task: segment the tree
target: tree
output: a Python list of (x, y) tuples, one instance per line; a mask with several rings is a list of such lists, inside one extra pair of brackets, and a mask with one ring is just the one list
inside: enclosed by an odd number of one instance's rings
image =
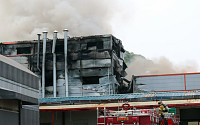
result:
[(130, 63), (131, 63), (131, 62), (134, 58), (135, 54), (132, 52), (126, 51), (124, 55), (124, 59), (125, 63), (128, 63), (126, 64)]

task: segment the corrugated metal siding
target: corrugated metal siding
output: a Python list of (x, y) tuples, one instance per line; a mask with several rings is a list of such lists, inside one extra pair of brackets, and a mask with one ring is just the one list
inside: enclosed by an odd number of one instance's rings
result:
[(200, 89), (200, 74), (194, 74), (190, 75), (186, 75), (186, 89), (189, 90)]
[[(184, 77), (183, 75), (177, 75), (175, 76), (164, 76), (148, 77), (140, 77), (136, 78), (136, 86), (137, 85), (139, 89), (143, 90), (144, 91), (166, 91), (181, 90), (185, 90)], [(141, 84), (143, 85), (138, 85), (137, 84)]]
[(200, 89), (200, 74), (196, 73), (190, 74), (191, 73), (188, 73), (184, 74), (175, 74), (152, 76), (143, 76), (135, 77), (136, 81), (136, 85), (133, 86), (135, 86), (137, 91), (183, 91), (192, 90), (196, 90)]
[(21, 125), (39, 125), (39, 106), (29, 106), (31, 105), (25, 106), (23, 105), (21, 109)]
[[(5, 110), (0, 110), (0, 125), (19, 125), (19, 113), (18, 112), (14, 112)], [(28, 125), (27, 123), (26, 125)]]
[(13, 60), (14, 60), (22, 65), (27, 68), (29, 68), (29, 64), (28, 57), (22, 56), (18, 56), (20, 57), (8, 57)]
[(38, 81), (39, 81), (38, 77), (34, 76), (33, 75), (19, 69), (10, 65), (5, 63), (5, 62), (0, 61), (0, 67), (1, 73), (0, 71), (0, 76), (16, 82), (21, 84), (26, 85), (35, 89), (39, 89), (39, 85)]

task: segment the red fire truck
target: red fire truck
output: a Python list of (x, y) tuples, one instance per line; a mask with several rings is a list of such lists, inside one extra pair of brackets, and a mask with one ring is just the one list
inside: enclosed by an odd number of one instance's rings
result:
[(157, 109), (142, 109), (138, 110), (134, 109), (130, 109), (130, 105), (127, 103), (126, 103), (122, 105), (122, 110), (116, 110), (118, 111), (112, 110), (107, 109), (109, 108), (99, 109), (97, 107), (97, 125), (160, 125), (158, 124), (165, 125), (179, 125), (179, 118), (175, 118), (177, 117), (172, 113), (164, 113), (164, 118), (159, 124), (159, 115)]

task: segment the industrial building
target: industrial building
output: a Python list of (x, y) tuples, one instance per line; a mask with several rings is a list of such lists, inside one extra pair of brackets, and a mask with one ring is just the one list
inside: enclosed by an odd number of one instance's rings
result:
[(3, 125), (39, 125), (39, 106), (38, 102), (39, 94), (39, 80), (37, 76), (29, 70), (18, 63), (12, 60), (1, 55), (0, 56), (0, 71), (1, 69), (0, 76), (0, 124)]
[(181, 125), (186, 125), (192, 123), (200, 123), (200, 113), (200, 91), (200, 73), (167, 74), (163, 75), (133, 76), (131, 81), (125, 79), (126, 74), (125, 70), (127, 67), (124, 61), (124, 49), (121, 41), (112, 35), (101, 35), (77, 37), (69, 38), (67, 30), (64, 30), (64, 39), (57, 39), (57, 31), (54, 32), (52, 39), (47, 38), (47, 32), (43, 32), (43, 40), (40, 39), (41, 35), (38, 33), (38, 40), (7, 42), (0, 43), (0, 53), (22, 64), (40, 77), (40, 82), (39, 86), (40, 92), (40, 121), (41, 125), (93, 125), (97, 123), (97, 108), (120, 108), (121, 103), (128, 102), (132, 107), (141, 108), (154, 108), (158, 106), (157, 103), (162, 100), (165, 103), (170, 107), (176, 107), (176, 115), (180, 117)]
[(107, 95), (121, 93), (125, 93), (130, 90), (120, 89), (124, 87), (124, 76), (126, 76), (125, 70), (127, 67), (123, 59), (123, 55), (125, 51), (123, 47), (122, 42), (118, 39), (111, 35), (102, 35), (81, 37), (77, 37), (69, 38), (67, 35), (67, 31), (64, 31), (65, 35), (65, 39), (57, 39), (57, 32), (54, 32), (54, 36), (53, 39), (47, 39), (47, 32), (44, 32), (43, 40), (40, 40), (40, 33), (38, 36), (38, 40), (34, 41), (28, 41), (6, 42), (0, 44), (0, 50), (1, 54), (6, 56), (20, 63), (32, 71), (36, 74), (41, 78), (41, 85), (39, 86), (41, 91), (41, 98), (52, 97), (63, 97), (86, 96)]

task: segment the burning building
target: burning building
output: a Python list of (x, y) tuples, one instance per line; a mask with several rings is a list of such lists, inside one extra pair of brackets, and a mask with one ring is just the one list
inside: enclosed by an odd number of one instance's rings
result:
[[(125, 51), (120, 40), (111, 35), (102, 35), (78, 37), (71, 38), (67, 36), (67, 30), (64, 31), (64, 39), (58, 39), (55, 31), (53, 39), (47, 39), (47, 32), (43, 32), (43, 40), (39, 39), (42, 35), (38, 34), (38, 40), (10, 42), (4, 42), (0, 44), (0, 53), (18, 62), (35, 73), (40, 77), (40, 97), (39, 101), (40, 105), (40, 121), (41, 125), (60, 125), (73, 124), (77, 125), (84, 124), (93, 125), (97, 123), (97, 114), (96, 109), (111, 108), (120, 108), (119, 103), (127, 102), (137, 108), (153, 108), (157, 107), (157, 102), (161, 100), (170, 107), (175, 107), (176, 111), (175, 114), (180, 117), (181, 123), (199, 122), (200, 101), (199, 80), (199, 73), (167, 74), (163, 75), (133, 76), (131, 82), (125, 79), (126, 74), (125, 70), (127, 67), (124, 61), (123, 55)], [(16, 79), (24, 78), (26, 76), (22, 75), (21, 77)], [(121, 94), (121, 93), (133, 92), (128, 94)], [(124, 84), (125, 80), (128, 84)], [(23, 82), (27, 83), (27, 80)]]
[(18, 62), (26, 67), (32, 71), (36, 74), (41, 77), (41, 84), (40, 89), (42, 98), (49, 97), (63, 97), (86, 96), (107, 95), (128, 92), (128, 87), (126, 90), (122, 89), (124, 86), (123, 80), (126, 75), (125, 69), (128, 68), (124, 62), (124, 49), (121, 41), (112, 35), (99, 35), (93, 36), (75, 37), (71, 38), (67, 36), (68, 31), (64, 29), (64, 39), (58, 39), (56, 30), (54, 33), (53, 39), (47, 39), (47, 32), (43, 32), (43, 40), (40, 40), (40, 34), (38, 34), (38, 40), (26, 41), (8, 42), (4, 42), (0, 44), (0, 50), (1, 54), (6, 56)]

